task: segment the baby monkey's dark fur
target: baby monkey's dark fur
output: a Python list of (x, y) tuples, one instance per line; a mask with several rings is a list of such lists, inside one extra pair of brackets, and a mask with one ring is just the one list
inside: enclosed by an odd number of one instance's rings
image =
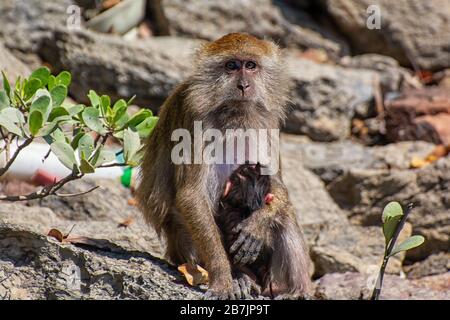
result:
[[(233, 268), (245, 273), (251, 278), (264, 290), (267, 286), (270, 279), (270, 263), (272, 255), (272, 248), (263, 243), (254, 243), (254, 250), (248, 250), (248, 255), (258, 255), (252, 263), (245, 263), (245, 257), (240, 259), (238, 264), (233, 262), (236, 252), (230, 252), (231, 247), (236, 241), (238, 237), (237, 226), (254, 212), (264, 207), (271, 199), (271, 180), (269, 175), (261, 175), (261, 168), (260, 164), (249, 164), (247, 163), (240, 166), (232, 173), (227, 182), (224, 193), (221, 198), (217, 218), (217, 223), (222, 233), (223, 242)], [(257, 250), (260, 245), (262, 248)]]

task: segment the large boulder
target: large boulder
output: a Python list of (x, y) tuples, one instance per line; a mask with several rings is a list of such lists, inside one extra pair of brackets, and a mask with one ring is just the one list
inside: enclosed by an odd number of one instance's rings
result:
[[(284, 181), (288, 189), (290, 198), (296, 211), (298, 220), (304, 231), (307, 242), (310, 248), (311, 254), (315, 269), (315, 277), (331, 272), (339, 272), (354, 271), (366, 273), (378, 266), (383, 251), (384, 239), (380, 228), (373, 228), (350, 225), (345, 213), (335, 203), (327, 192), (325, 185), (320, 179), (302, 166), (302, 150), (298, 141), (299, 137), (288, 135), (282, 135), (281, 144), (281, 160)], [(389, 265), (388, 272), (399, 273), (403, 256), (392, 259)]]
[[(419, 1), (401, 0), (397, 1), (383, 0), (362, 0), (358, 1), (344, 0), (340, 1), (328, 0), (320, 0), (323, 6), (342, 32), (351, 43), (352, 47), (358, 52), (365, 53), (378, 53), (394, 57), (404, 65), (411, 65), (421, 69), (434, 70), (450, 67), (450, 49), (448, 45), (450, 41), (450, 4), (447, 0)], [(371, 29), (367, 27), (367, 21), (369, 17), (368, 7), (375, 5), (380, 16), (380, 28)]]
[(411, 202), (416, 206), (408, 219), (413, 226), (413, 233), (425, 236), (426, 242), (421, 246), (408, 252), (408, 256), (412, 259), (421, 259), (432, 253), (448, 250), (450, 241), (450, 198), (448, 192), (450, 184), (450, 156), (439, 160), (434, 163), (423, 168), (414, 170), (362, 169), (353, 169), (333, 181), (329, 186), (329, 191), (334, 200), (351, 216), (353, 221), (366, 225), (380, 224), (379, 216), (382, 209), (389, 201), (399, 201), (405, 205)]
[[(6, 222), (2, 220), (0, 224), (0, 245), (2, 252), (0, 259), (0, 296), (9, 299), (143, 299), (199, 299), (203, 294), (199, 291), (193, 290), (185, 285), (181, 284), (179, 274), (172, 268), (162, 261), (144, 252), (130, 251), (98, 238), (91, 238), (83, 243), (60, 242), (44, 233), (37, 232), (26, 226)], [(1, 206), (0, 217), (10, 209)], [(22, 207), (22, 212), (28, 209)]]
[(47, 38), (40, 50), (40, 55), (47, 61), (51, 62), (56, 70), (69, 70), (72, 74), (73, 81), (70, 90), (71, 95), (79, 102), (87, 101), (86, 95), (89, 89), (93, 89), (103, 94), (108, 94), (113, 99), (136, 96), (136, 104), (156, 110), (174, 87), (180, 83), (190, 69), (189, 55), (200, 43), (199, 41), (186, 39), (158, 37), (139, 42), (129, 42), (118, 37), (113, 37), (82, 30), (70, 30), (60, 29)]
[[(3, 71), (7, 76), (10, 82), (14, 83), (19, 76), (23, 77), (27, 77), (31, 74), (31, 70), (24, 64), (18, 59), (7, 49), (0, 43), (0, 71)], [(3, 81), (0, 81), (0, 88), (3, 88)]]
[(169, 22), (170, 29), (172, 34), (210, 40), (214, 40), (225, 34), (233, 32), (246, 32), (262, 38), (267, 37), (284, 46), (300, 48), (320, 48), (335, 56), (348, 52), (348, 45), (330, 28), (326, 29), (320, 25), (309, 15), (304, 11), (293, 8), (279, 1), (261, 0), (233, 0), (229, 1), (213, 0), (165, 0), (163, 4), (165, 14)]
[(287, 134), (283, 134), (283, 141), (289, 141), (292, 148), (298, 149), (299, 159), (305, 167), (317, 175), (327, 184), (351, 170), (362, 169), (409, 169), (413, 158), (424, 158), (436, 148), (434, 144), (421, 141), (407, 141), (389, 144), (384, 146), (367, 147), (356, 142), (349, 140), (330, 142), (325, 143), (312, 141), (302, 136)]
[(292, 92), (292, 107), (289, 112), (285, 127), (286, 132), (307, 135), (315, 141), (328, 141), (341, 140), (349, 137), (352, 119), (356, 115), (365, 118), (369, 117), (373, 112), (372, 104), (374, 95), (374, 82), (377, 76), (375, 71), (364, 69), (353, 69), (327, 64), (321, 64), (305, 59), (300, 58), (292, 51), (287, 58), (288, 66), (294, 85)]

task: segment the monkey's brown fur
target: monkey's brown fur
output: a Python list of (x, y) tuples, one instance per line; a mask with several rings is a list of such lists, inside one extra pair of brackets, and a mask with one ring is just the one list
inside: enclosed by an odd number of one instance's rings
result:
[[(220, 165), (192, 164), (174, 165), (171, 159), (171, 151), (176, 142), (171, 141), (172, 131), (183, 127), (193, 133), (193, 121), (203, 121), (203, 129), (214, 128), (221, 130), (238, 128), (247, 129), (277, 129), (284, 118), (289, 87), (279, 48), (275, 44), (244, 34), (229, 34), (214, 42), (206, 44), (197, 52), (195, 69), (192, 75), (175, 89), (163, 105), (160, 111), (158, 124), (146, 144), (137, 196), (140, 207), (146, 219), (167, 241), (167, 257), (174, 265), (187, 262), (203, 264), (209, 273), (210, 281), (208, 296), (219, 298), (237, 298), (242, 297), (236, 285), (241, 275), (232, 274), (232, 269), (220, 236), (220, 232), (214, 218), (217, 213), (219, 199), (227, 177), (238, 165)], [(308, 292), (310, 285), (308, 270), (309, 258), (296, 217), (285, 187), (281, 179), (281, 170), (271, 178), (274, 199), (271, 204), (255, 212), (239, 225), (241, 238), (257, 238), (274, 247), (272, 277), (285, 286), (286, 291), (302, 294)], [(242, 61), (256, 61), (258, 70), (225, 71), (225, 62), (231, 59)], [(250, 89), (245, 92), (239, 86), (242, 82)]]

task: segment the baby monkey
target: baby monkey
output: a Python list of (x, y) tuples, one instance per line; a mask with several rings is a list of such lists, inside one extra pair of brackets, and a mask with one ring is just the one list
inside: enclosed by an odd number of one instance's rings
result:
[[(270, 271), (271, 259), (273, 251), (270, 245), (255, 238), (253, 242), (245, 244), (240, 240), (238, 227), (241, 222), (250, 216), (254, 212), (271, 203), (274, 196), (270, 193), (271, 187), (271, 177), (268, 175), (261, 175), (261, 165), (247, 163), (238, 167), (230, 176), (226, 183), (224, 192), (220, 200), (219, 208), (216, 220), (222, 234), (222, 238), (232, 266), (234, 270), (248, 275), (260, 288), (263, 293), (270, 282)], [(242, 245), (248, 245), (244, 250), (238, 250)]]

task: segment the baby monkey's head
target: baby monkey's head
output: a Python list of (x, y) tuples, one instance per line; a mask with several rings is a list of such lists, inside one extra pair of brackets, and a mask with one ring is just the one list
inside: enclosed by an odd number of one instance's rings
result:
[(269, 204), (273, 199), (273, 195), (270, 193), (271, 185), (270, 175), (261, 175), (261, 166), (259, 163), (255, 164), (247, 164), (240, 165), (230, 176), (226, 184), (224, 192), (221, 199), (222, 203), (226, 204), (231, 207), (241, 209), (250, 213), (261, 208), (266, 204)]

